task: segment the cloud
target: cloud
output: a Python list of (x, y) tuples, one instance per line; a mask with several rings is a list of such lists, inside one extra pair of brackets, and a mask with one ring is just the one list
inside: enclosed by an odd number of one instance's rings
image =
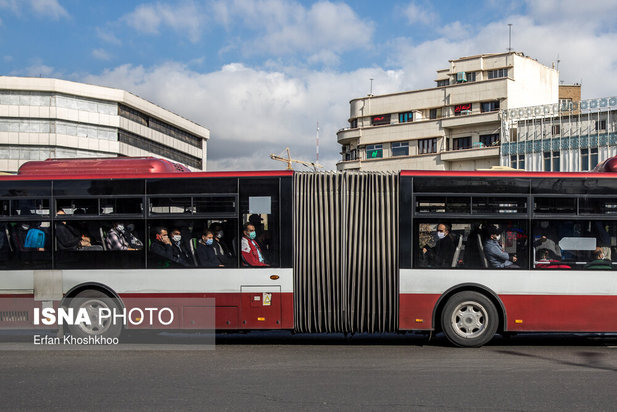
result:
[(95, 59), (104, 61), (108, 61), (112, 59), (112, 57), (106, 50), (99, 48), (92, 50), (91, 54)]
[(374, 30), (374, 23), (361, 19), (350, 6), (344, 3), (334, 3), (326, 1), (317, 2), (307, 8), (295, 1), (273, 0), (234, 0), (232, 1), (218, 2), (214, 8), (216, 15), (230, 30), (243, 29), (254, 33), (254, 39), (248, 42), (242, 41), (241, 49), (246, 55), (265, 54), (276, 56), (285, 56), (299, 54), (306, 54), (312, 63), (320, 62), (330, 64), (336, 63), (340, 54), (354, 50), (370, 48)]
[(19, 16), (27, 15), (30, 10), (36, 15), (40, 17), (49, 17), (55, 20), (58, 20), (62, 18), (69, 18), (70, 16), (68, 12), (59, 4), (57, 0), (0, 0), (0, 9), (7, 9)]
[(419, 5), (415, 2), (411, 2), (403, 9), (403, 13), (406, 18), (410, 24), (415, 24), (417, 23), (425, 25), (429, 25), (436, 22), (438, 18), (437, 14), (430, 8), (430, 3), (421, 5)]
[(288, 146), (295, 158), (310, 161), (315, 159), (316, 122), (320, 123), (320, 163), (333, 170), (340, 157), (340, 147), (336, 141), (336, 131), (348, 125), (349, 99), (368, 94), (369, 78), (375, 78), (376, 90), (387, 92), (401, 89), (398, 73), (374, 69), (361, 69), (347, 73), (308, 71), (290, 67), (276, 71), (259, 70), (239, 63), (228, 64), (211, 73), (199, 73), (182, 64), (169, 62), (152, 68), (124, 65), (108, 70), (99, 75), (87, 76), (79, 80), (89, 83), (105, 85), (127, 90), (208, 128), (211, 132), (211, 139), (208, 144), (208, 170), (282, 169), (286, 166), (269, 158), (270, 153), (280, 153)]
[(158, 35), (163, 28), (167, 27), (180, 34), (187, 37), (192, 43), (199, 42), (206, 17), (202, 9), (192, 1), (182, 1), (174, 4), (163, 3), (159, 2), (152, 4), (140, 4), (135, 10), (120, 19), (138, 32), (148, 35)]
[(98, 38), (107, 43), (117, 46), (121, 45), (122, 41), (114, 34), (113, 24), (109, 24), (107, 28), (103, 29), (104, 28), (96, 28), (96, 34)]

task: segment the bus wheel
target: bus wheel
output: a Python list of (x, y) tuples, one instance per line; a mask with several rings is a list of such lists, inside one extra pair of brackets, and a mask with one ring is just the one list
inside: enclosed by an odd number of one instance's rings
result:
[(71, 335), (78, 338), (96, 337), (115, 338), (119, 337), (122, 330), (122, 326), (121, 322), (112, 322), (113, 316), (105, 317), (108, 314), (121, 311), (120, 306), (116, 299), (112, 298), (100, 291), (88, 289), (81, 292), (71, 299), (69, 307), (73, 308), (74, 316), (77, 317), (79, 312), (85, 310), (91, 323), (83, 322), (73, 325), (69, 325), (69, 330)]
[(463, 347), (479, 347), (489, 342), (494, 336), (497, 330), (499, 321), (497, 311), (494, 305), (485, 295), (471, 291), (465, 291), (456, 294), (449, 298), (442, 312), (441, 321), (442, 328), (448, 340), (455, 345)]

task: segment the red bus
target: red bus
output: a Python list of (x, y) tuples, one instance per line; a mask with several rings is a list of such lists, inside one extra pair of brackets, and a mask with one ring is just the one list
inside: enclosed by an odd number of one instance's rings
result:
[[(0, 326), (6, 328), (31, 327), (40, 307), (74, 307), (78, 297), (81, 306), (106, 305), (130, 309), (139, 298), (163, 303), (170, 299), (188, 300), (178, 305), (177, 323), (157, 326), (173, 329), (200, 329), (202, 314), (214, 309), (216, 330), (288, 329), (298, 332), (442, 332), (456, 346), (482, 346), (498, 334), (529, 332), (617, 332), (617, 277), (611, 273), (617, 265), (617, 180), (609, 173), (464, 172), (406, 171), (398, 173), (192, 172), (166, 168), (155, 160), (124, 159), (94, 168), (84, 160), (56, 161), (58, 173), (46, 173), (45, 162), (24, 166), (22, 175), (0, 177)], [(68, 326), (75, 335), (117, 336), (123, 328), (104, 322), (93, 325)], [(214, 267), (200, 260), (207, 232), (221, 252)], [(156, 251), (163, 232), (172, 237), (179, 252), (166, 256)], [(247, 223), (252, 226), (257, 263), (244, 254)], [(115, 247), (113, 235), (125, 234), (124, 247)], [(67, 233), (78, 236), (77, 244), (67, 244)], [(64, 162), (75, 172), (62, 173)]]

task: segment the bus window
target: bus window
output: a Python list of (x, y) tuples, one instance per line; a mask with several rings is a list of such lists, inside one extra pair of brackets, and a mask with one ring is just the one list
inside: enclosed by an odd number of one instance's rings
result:
[[(55, 267), (59, 269), (83, 269), (106, 268), (129, 269), (143, 268), (145, 266), (144, 251), (145, 230), (142, 220), (79, 220), (72, 216), (60, 213), (54, 227), (55, 263)], [(60, 220), (63, 216), (67, 216), (64, 220)]]
[(461, 220), (447, 221), (425, 221), (416, 224), (415, 230), (414, 267), (419, 268), (458, 268), (477, 269), (506, 268), (510, 269), (527, 268), (527, 226), (525, 221), (513, 220), (477, 221)]
[(20, 221), (16, 222), (0, 222), (0, 266), (4, 268), (17, 269), (50, 269), (52, 265), (50, 247), (51, 242), (50, 235), (50, 222), (46, 221)]
[(617, 222), (598, 220), (536, 220), (533, 225), (533, 251), (535, 256), (534, 263), (535, 268), (544, 269), (549, 268), (597, 270), (612, 270), (617, 264)]
[[(163, 219), (150, 221), (148, 229), (148, 268), (173, 268), (220, 267), (237, 267), (237, 257), (234, 244), (237, 240), (234, 235), (237, 231), (237, 221), (233, 219)], [(212, 243), (208, 245), (204, 238), (207, 232), (212, 232)]]

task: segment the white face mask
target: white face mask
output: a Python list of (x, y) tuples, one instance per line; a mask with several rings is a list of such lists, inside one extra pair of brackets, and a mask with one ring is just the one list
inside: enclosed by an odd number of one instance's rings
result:
[(120, 231), (124, 231), (124, 225), (120, 224), (118, 226), (117, 224), (117, 229)]
[(501, 235), (496, 235), (495, 238), (495, 240), (499, 241), (501, 239)]
[(173, 237), (172, 235), (172, 240), (175, 242), (180, 242), (181, 240), (181, 235), (174, 235)]
[(437, 232), (437, 236), (440, 240), (441, 239), (445, 238), (446, 234), (443, 232)]
[(224, 233), (222, 230), (220, 232), (219, 230), (216, 234), (216, 237), (220, 239), (221, 238), (223, 237)]

